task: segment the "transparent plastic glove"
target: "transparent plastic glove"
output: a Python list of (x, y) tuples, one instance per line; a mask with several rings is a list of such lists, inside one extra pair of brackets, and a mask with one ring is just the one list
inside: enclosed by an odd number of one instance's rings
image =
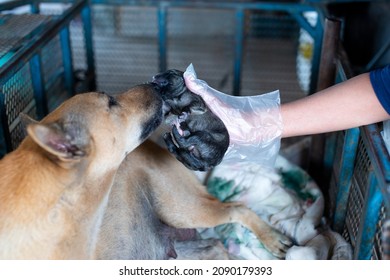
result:
[(222, 163), (237, 164), (243, 161), (250, 162), (271, 168), (273, 167), (280, 148), (280, 143), (283, 126), (280, 111), (280, 98), (278, 90), (273, 92), (255, 96), (231, 96), (218, 91), (210, 87), (205, 81), (197, 79), (196, 73), (192, 64), (190, 64), (183, 75), (188, 89), (202, 97), (214, 114), (216, 114), (224, 123), (229, 133), (230, 140), (230, 144)]

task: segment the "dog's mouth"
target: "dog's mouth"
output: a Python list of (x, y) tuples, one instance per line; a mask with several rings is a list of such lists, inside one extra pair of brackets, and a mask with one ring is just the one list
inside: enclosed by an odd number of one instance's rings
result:
[(162, 123), (163, 117), (162, 110), (162, 106), (161, 108), (158, 113), (157, 113), (151, 118), (144, 123), (143, 126), (142, 132), (140, 137), (141, 141), (145, 140), (147, 138), (152, 134), (154, 130), (156, 130), (161, 123)]
[(171, 108), (168, 103), (164, 100), (163, 95), (164, 97), (164, 92), (163, 87), (162, 87), (155, 81), (155, 77), (154, 76), (151, 82), (144, 83), (150, 85), (154, 88), (155, 91), (158, 95), (162, 102), (162, 107), (161, 105), (162, 111), (162, 113), (164, 118), (168, 116), (171, 110)]
[(148, 119), (142, 124), (142, 132), (140, 138), (142, 141), (149, 137), (157, 128), (162, 122), (164, 118), (164, 111), (165, 103), (161, 97), (161, 96), (156, 88), (153, 84), (149, 83), (148, 84), (154, 87), (154, 95), (156, 95), (152, 98), (155, 99), (150, 105), (150, 110)]

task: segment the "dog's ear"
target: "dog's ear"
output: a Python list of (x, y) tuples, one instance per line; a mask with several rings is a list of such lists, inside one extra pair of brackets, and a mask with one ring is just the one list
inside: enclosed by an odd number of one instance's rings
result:
[(30, 124), (35, 124), (39, 122), (35, 120), (28, 115), (24, 113), (20, 113), (19, 115), (20, 121), (24, 127), (26, 127)]
[(37, 121), (32, 118), (28, 115), (24, 113), (20, 113), (19, 116), (20, 121), (22, 128), (22, 130), (24, 134), (23, 136), (26, 136), (27, 132), (27, 127), (28, 125), (38, 123)]
[(42, 148), (62, 161), (77, 161), (89, 153), (90, 139), (89, 133), (85, 127), (79, 122), (74, 121), (72, 122), (56, 122), (48, 124), (44, 124), (36, 123), (28, 125), (27, 130), (30, 137)]

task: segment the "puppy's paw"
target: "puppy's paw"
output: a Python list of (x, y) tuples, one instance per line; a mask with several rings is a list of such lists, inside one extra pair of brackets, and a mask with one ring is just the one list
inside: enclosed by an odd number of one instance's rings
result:
[(189, 113), (185, 112), (182, 112), (178, 117), (179, 122), (180, 122), (186, 121), (187, 117), (188, 119)]
[(170, 153), (176, 154), (177, 152), (178, 147), (177, 143), (175, 143), (171, 134), (171, 133), (168, 132), (164, 134), (163, 138)]
[(190, 131), (187, 123), (183, 121), (184, 122), (180, 122), (179, 124), (182, 134), (180, 134), (184, 137), (190, 137), (191, 135), (191, 131)]
[(287, 251), (293, 244), (292, 240), (288, 237), (281, 233), (275, 230), (271, 230), (268, 234), (262, 236), (261, 240), (263, 244), (269, 252), (275, 256), (280, 259), (284, 259), (286, 255)]

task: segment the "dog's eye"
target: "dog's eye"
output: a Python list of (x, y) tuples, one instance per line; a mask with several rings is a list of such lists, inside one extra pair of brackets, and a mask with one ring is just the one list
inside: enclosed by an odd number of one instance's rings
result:
[(106, 95), (108, 96), (108, 104), (109, 108), (113, 107), (114, 106), (118, 106), (119, 104), (115, 97), (110, 95)]

